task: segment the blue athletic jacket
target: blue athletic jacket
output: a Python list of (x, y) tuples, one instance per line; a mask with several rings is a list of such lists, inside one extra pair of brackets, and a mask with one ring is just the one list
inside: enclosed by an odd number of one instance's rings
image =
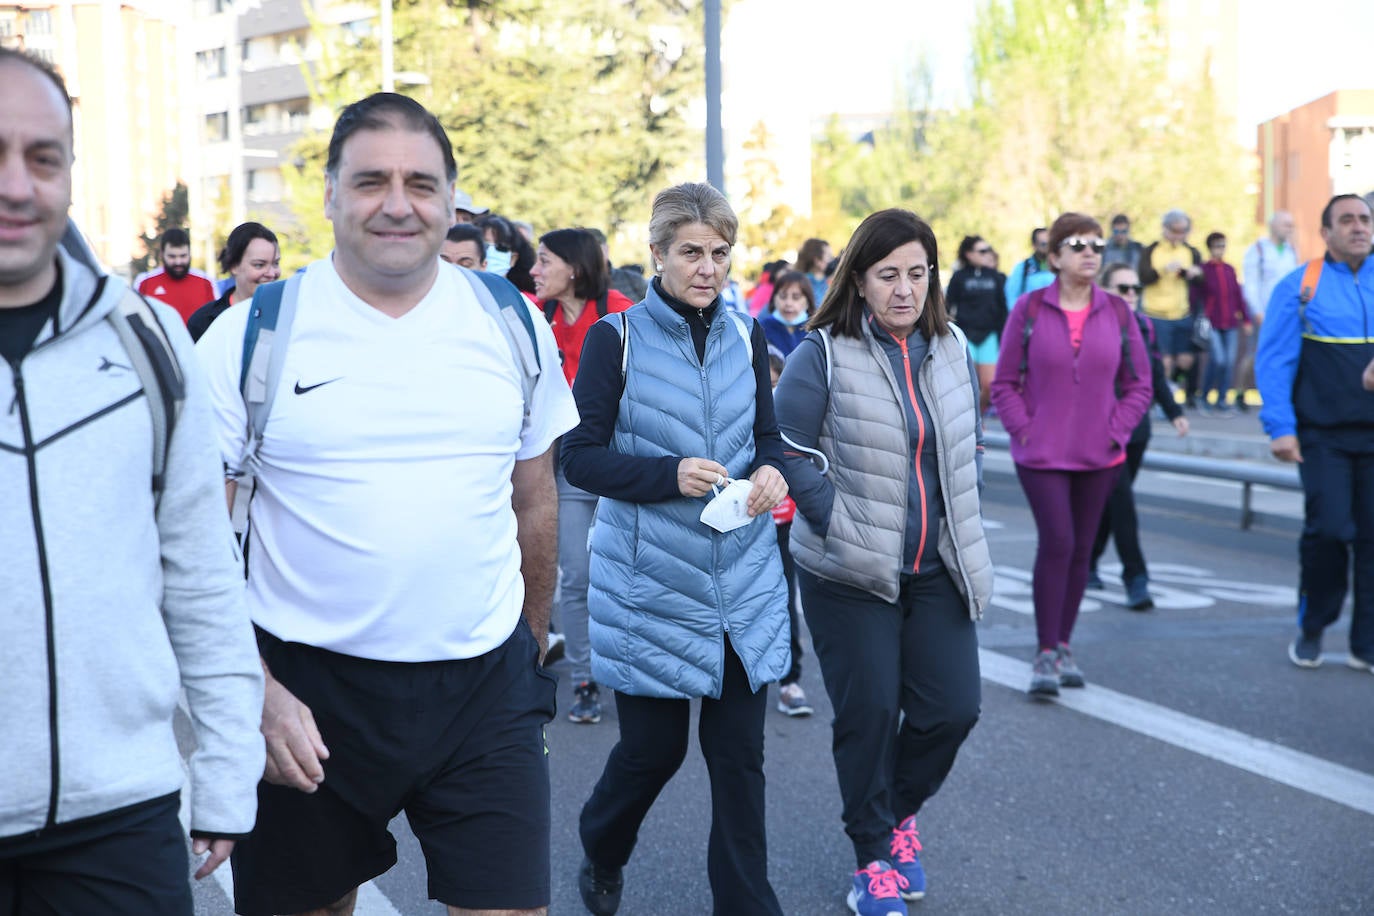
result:
[(1367, 257), (1356, 274), (1345, 264), (1327, 256), (1313, 300), (1303, 307), (1298, 299), (1305, 267), (1301, 266), (1278, 283), (1269, 304), (1258, 344), (1255, 367), (1256, 382), (1264, 403), (1259, 416), (1269, 437), (1293, 435), (1306, 428), (1337, 429), (1355, 427), (1374, 428), (1374, 393), (1364, 391), (1361, 380), (1364, 368), (1374, 356), (1374, 256)]

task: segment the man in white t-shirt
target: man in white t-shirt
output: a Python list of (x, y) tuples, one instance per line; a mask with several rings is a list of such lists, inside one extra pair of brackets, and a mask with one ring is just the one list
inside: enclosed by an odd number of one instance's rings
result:
[[(549, 900), (549, 783), (542, 728), (554, 713), (554, 680), (540, 668), (555, 574), (557, 501), (549, 446), (578, 419), (563, 373), (542, 371), (527, 405), (511, 347), (457, 268), (440, 260), (457, 166), (438, 120), (410, 98), (382, 92), (347, 107), (335, 125), (326, 168), (326, 213), (334, 225), (335, 251), (305, 273), (275, 401), (265, 430), (250, 517), (248, 596), (267, 679), (263, 726), (269, 752), (256, 829), (233, 856), (237, 913), (352, 912), (357, 887), (397, 861), (387, 822), (403, 809), (426, 854), (430, 895), (456, 912), (544, 912)], [(248, 308), (225, 313), (197, 344), (209, 374), (222, 454), (231, 469), (242, 454), (248, 417), (238, 388)], [(556, 346), (546, 321), (534, 321), (541, 366), (559, 366)]]
[(1237, 406), (1244, 411), (1248, 409), (1243, 395), (1246, 390), (1255, 386), (1254, 371), (1254, 359), (1259, 333), (1272, 294), (1279, 281), (1297, 268), (1299, 261), (1292, 239), (1294, 232), (1294, 219), (1288, 211), (1276, 210), (1268, 221), (1269, 235), (1256, 241), (1246, 252), (1243, 259), (1242, 292), (1254, 320), (1256, 333), (1247, 337), (1242, 335), (1236, 366)]

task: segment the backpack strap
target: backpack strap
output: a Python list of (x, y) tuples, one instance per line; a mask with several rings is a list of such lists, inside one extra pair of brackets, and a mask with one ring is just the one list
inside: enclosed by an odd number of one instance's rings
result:
[(750, 325), (746, 325), (743, 317), (737, 312), (732, 309), (722, 307), (718, 309), (718, 314), (722, 312), (729, 316), (737, 332), (744, 342), (750, 363), (752, 364), (754, 355), (752, 336), (752, 319), (750, 319)]
[(598, 318), (603, 317), (608, 313), (609, 307), (609, 286), (607, 291), (595, 300), (596, 313)]
[(536, 331), (527, 301), (521, 292), (505, 278), (491, 273), (458, 267), (468, 282), (481, 306), (496, 322), (511, 350), (521, 377), (525, 421), (530, 417), (533, 393), (541, 372)]
[(551, 299), (543, 303), (542, 308), (545, 318), (551, 325), (560, 303), (555, 299)]
[(245, 444), (237, 466), (231, 473), (235, 476), (256, 476), (263, 436), (281, 378), (292, 325), (298, 304), (301, 274), (297, 273), (288, 279), (261, 285), (256, 289), (249, 305), (249, 316), (245, 326), (241, 364), (240, 389), (247, 413), (247, 424)]
[(165, 487), (165, 477), (171, 438), (185, 399), (185, 382), (183, 373), (169, 339), (151, 304), (132, 290), (128, 290), (107, 317), (128, 355), (139, 378), (149, 405), (153, 431), (153, 471), (151, 485), (156, 506)]
[(1023, 322), (1021, 359), (1018, 372), (1021, 385), (1023, 385), (1028, 365), (1028, 350), (1034, 324), (1043, 300), (1043, 290), (1035, 290), (1030, 293)]

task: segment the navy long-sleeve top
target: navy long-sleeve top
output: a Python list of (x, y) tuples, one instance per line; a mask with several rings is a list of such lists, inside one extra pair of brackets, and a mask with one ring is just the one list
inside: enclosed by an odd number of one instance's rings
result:
[[(678, 466), (685, 457), (715, 458), (711, 455), (650, 458), (622, 454), (610, 449), (623, 388), (621, 373), (621, 336), (616, 326), (600, 320), (587, 333), (573, 390), (581, 421), (561, 439), (560, 463), (568, 482), (597, 495), (632, 502), (654, 502), (681, 498), (677, 477)], [(754, 430), (755, 458), (751, 473), (766, 464), (783, 469), (783, 448), (774, 411), (767, 342), (756, 320), (750, 333), (756, 389)], [(707, 332), (720, 311), (719, 298), (705, 309), (698, 309), (667, 294), (656, 277), (653, 282), (662, 300), (687, 320), (698, 361), (704, 360)]]

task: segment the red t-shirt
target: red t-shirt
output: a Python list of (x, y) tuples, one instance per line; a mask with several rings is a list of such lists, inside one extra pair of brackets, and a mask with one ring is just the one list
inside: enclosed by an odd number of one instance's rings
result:
[(158, 270), (142, 281), (138, 286), (137, 291), (148, 298), (156, 299), (176, 309), (184, 322), (188, 321), (191, 315), (202, 306), (217, 299), (214, 287), (210, 280), (193, 272), (178, 280), (172, 278), (163, 270)]
[[(569, 385), (574, 381), (580, 361), (580, 355), (588, 330), (599, 318), (595, 301), (588, 300), (584, 306), (576, 321), (569, 325), (565, 319), (562, 304), (556, 307), (551, 320), (552, 329), (561, 354), (564, 374)], [(613, 289), (608, 291), (607, 313), (623, 312), (634, 304), (628, 297)]]

